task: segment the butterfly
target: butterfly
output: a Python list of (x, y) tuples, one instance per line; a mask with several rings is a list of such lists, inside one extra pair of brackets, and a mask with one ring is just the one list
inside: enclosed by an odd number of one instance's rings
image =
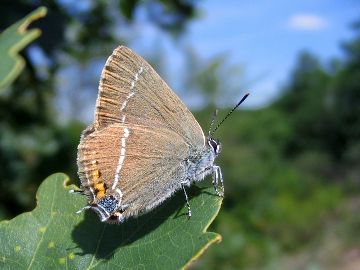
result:
[[(220, 167), (213, 162), (221, 150), (221, 143), (212, 137), (216, 127), (206, 138), (199, 124), (191, 113), (180, 99), (144, 59), (126, 47), (118, 46), (107, 60), (101, 75), (93, 123), (83, 131), (78, 148), (77, 164), (81, 187), (77, 192), (85, 194), (88, 199), (88, 204), (78, 212), (88, 209), (95, 210), (102, 222), (115, 223), (121, 223), (129, 217), (135, 217), (150, 211), (170, 197), (178, 190), (183, 190), (188, 210), (188, 217), (192, 215), (186, 190), (193, 182), (202, 180), (211, 173), (216, 194), (222, 197), (224, 189), (222, 173)], [(227, 116), (245, 100), (247, 94)], [(222, 191), (217, 191), (220, 184)], [(227, 118), (226, 116), (217, 127)]]

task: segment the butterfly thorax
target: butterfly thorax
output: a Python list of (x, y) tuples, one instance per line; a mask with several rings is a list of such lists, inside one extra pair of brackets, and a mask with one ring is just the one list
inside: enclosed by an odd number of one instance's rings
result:
[(217, 157), (221, 150), (221, 145), (219, 141), (208, 137), (206, 144), (200, 149), (190, 149), (188, 158), (184, 160), (185, 167), (187, 174), (186, 181), (188, 185), (195, 181), (201, 181), (209, 174), (213, 172), (214, 162), (215, 158)]

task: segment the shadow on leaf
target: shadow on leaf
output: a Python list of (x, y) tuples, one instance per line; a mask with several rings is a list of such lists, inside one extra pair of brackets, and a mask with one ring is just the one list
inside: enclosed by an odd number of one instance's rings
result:
[[(92, 211), (86, 211), (84, 220), (79, 225), (75, 227), (72, 233), (72, 237), (74, 241), (82, 251), (79, 255), (92, 254), (98, 259), (110, 259), (117, 249), (129, 245), (155, 230), (168, 219), (170, 219), (172, 214), (174, 219), (183, 218), (186, 220), (187, 211), (184, 205), (184, 195), (182, 191), (179, 191), (172, 197), (156, 208), (152, 211), (136, 218), (131, 218), (120, 224), (105, 224), (100, 222), (98, 216)], [(192, 185), (188, 192), (191, 199), (201, 194), (201, 188)]]

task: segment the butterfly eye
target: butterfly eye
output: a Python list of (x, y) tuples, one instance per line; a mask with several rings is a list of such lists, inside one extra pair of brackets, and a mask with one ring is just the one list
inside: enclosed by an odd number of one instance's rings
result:
[(209, 139), (208, 144), (212, 147), (215, 154), (218, 154), (220, 149), (219, 150), (220, 146), (218, 141), (213, 139)]

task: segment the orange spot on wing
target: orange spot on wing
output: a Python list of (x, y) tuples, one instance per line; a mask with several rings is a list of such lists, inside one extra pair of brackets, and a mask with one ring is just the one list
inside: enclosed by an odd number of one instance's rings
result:
[(105, 187), (104, 183), (98, 183), (94, 185), (96, 198), (99, 199), (100, 199), (105, 196)]
[(99, 170), (95, 170), (92, 174), (93, 178), (93, 181), (96, 183), (100, 177), (100, 171)]

